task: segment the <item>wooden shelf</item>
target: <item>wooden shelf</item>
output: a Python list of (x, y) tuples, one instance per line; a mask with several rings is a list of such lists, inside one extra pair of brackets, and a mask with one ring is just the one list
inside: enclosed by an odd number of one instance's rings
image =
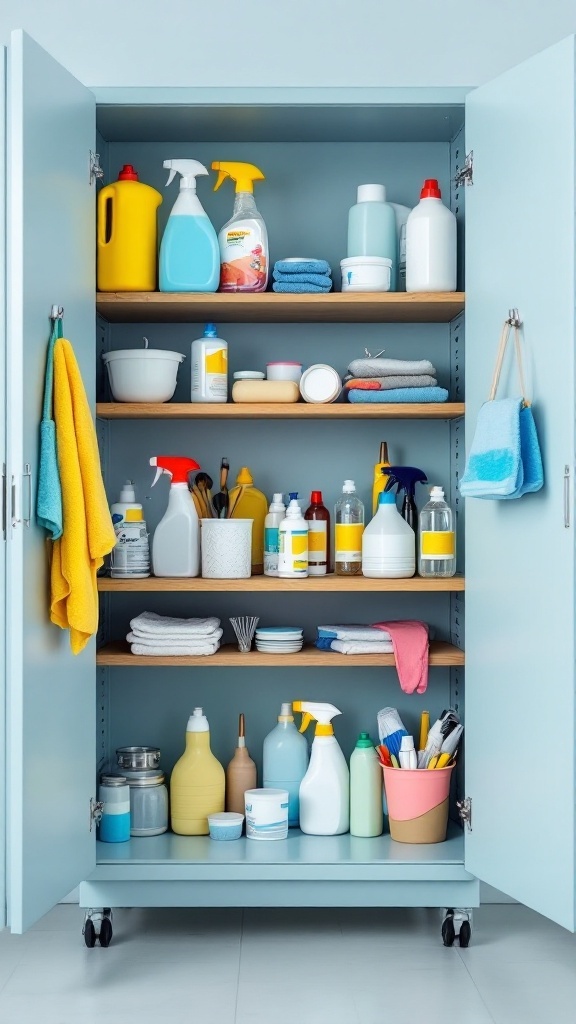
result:
[(465, 411), (465, 403), (361, 404), (348, 403), (322, 404), (311, 404), (300, 402), (292, 404), (252, 403), (241, 404), (229, 403), (202, 404), (182, 403), (97, 403), (96, 416), (105, 419), (273, 419), (451, 419), (463, 416)]
[[(278, 655), (254, 650), (248, 653), (240, 653), (235, 645), (225, 645), (213, 656), (172, 656), (156, 657), (133, 655), (127, 641), (118, 641), (104, 646), (96, 653), (98, 666), (121, 667), (188, 667), (192, 666), (207, 667), (273, 667), (277, 668), (288, 667), (294, 668), (323, 666), (332, 668), (357, 666), (368, 667), (395, 667), (394, 654), (370, 655), (348, 655), (318, 649), (312, 645), (307, 645), (299, 653)], [(465, 665), (464, 652), (449, 643), (433, 641), (430, 645), (429, 665), (434, 666), (448, 666)]]
[(290, 323), (322, 322), (373, 323), (395, 322), (418, 323), (443, 323), (451, 321), (464, 310), (465, 296), (463, 292), (445, 293), (345, 293), (282, 295), (271, 292), (253, 294), (127, 292), (98, 293), (96, 300), (97, 312), (112, 323), (185, 322), (200, 322), (213, 319), (223, 323), (237, 322)]
[(424, 578), (417, 576), (401, 579), (372, 579), (361, 576), (347, 577), (332, 574), (322, 577), (310, 577), (302, 579), (283, 579), (265, 576), (253, 576), (247, 579), (224, 579), (147, 577), (143, 579), (128, 580), (99, 577), (97, 583), (99, 592), (235, 592), (319, 593), (343, 592), (347, 593), (380, 592), (459, 592), (465, 589), (465, 578), (459, 574), (449, 578)]

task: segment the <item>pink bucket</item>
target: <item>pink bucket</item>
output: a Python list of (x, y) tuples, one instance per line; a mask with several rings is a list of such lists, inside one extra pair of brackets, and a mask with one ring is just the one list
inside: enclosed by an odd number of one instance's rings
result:
[(411, 770), (383, 766), (384, 782), (388, 809), (391, 837), (396, 841), (415, 844), (429, 844), (442, 842), (446, 839), (451, 775), (454, 765), (445, 768), (431, 770), (425, 769)]

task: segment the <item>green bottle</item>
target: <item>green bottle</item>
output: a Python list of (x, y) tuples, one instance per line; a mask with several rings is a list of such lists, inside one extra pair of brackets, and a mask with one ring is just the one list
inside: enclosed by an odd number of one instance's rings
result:
[(360, 837), (375, 837), (381, 835), (383, 830), (383, 785), (382, 772), (376, 751), (368, 733), (361, 732), (350, 760), (350, 834)]

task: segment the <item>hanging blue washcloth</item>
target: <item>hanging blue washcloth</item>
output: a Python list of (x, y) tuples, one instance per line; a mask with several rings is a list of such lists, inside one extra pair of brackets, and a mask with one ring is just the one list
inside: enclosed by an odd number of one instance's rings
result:
[(408, 387), (381, 391), (352, 389), (347, 392), (349, 401), (356, 404), (369, 403), (379, 404), (390, 403), (443, 403), (447, 401), (449, 396), (446, 389), (439, 387)]
[(273, 275), (277, 281), (276, 274), (287, 275), (300, 274), (331, 275), (331, 265), (325, 260), (314, 259), (288, 260), (280, 260), (275, 263)]
[(521, 397), (485, 402), (480, 411), (472, 444), (465, 470), (459, 488), (462, 496), (492, 499), (512, 499), (540, 489), (543, 484), (543, 468), (536, 430), (531, 408), (525, 406)]
[(59, 318), (53, 322), (47, 355), (42, 420), (40, 426), (40, 452), (36, 515), (38, 524), (49, 532), (53, 541), (60, 539), (63, 531), (62, 493), (57, 458), (56, 426), (52, 417), (53, 395), (53, 371), (54, 347), (57, 339), (62, 338), (62, 322)]

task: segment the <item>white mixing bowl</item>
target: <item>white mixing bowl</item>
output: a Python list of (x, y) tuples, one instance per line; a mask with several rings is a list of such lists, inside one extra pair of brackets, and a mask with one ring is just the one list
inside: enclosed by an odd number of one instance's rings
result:
[(186, 357), (182, 354), (177, 352), (146, 348), (142, 349), (118, 350), (104, 353), (102, 357), (107, 367), (110, 384), (114, 401), (122, 402), (161, 403), (169, 401), (172, 397), (176, 387), (178, 366)]

